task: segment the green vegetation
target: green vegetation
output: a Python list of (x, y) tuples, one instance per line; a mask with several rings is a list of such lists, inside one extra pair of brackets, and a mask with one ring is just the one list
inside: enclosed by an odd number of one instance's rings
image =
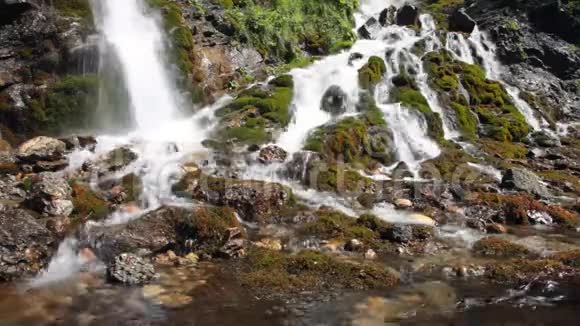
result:
[(318, 1), (300, 0), (220, 0), (221, 5), (226, 9), (226, 18), (232, 29), (234, 35), (240, 42), (248, 44), (258, 50), (264, 57), (285, 63), (289, 63), (301, 57), (301, 49), (316, 55), (326, 55), (351, 46), (355, 38), (352, 30), (354, 26), (353, 14), (358, 5), (358, 0), (322, 0)]
[(243, 285), (259, 290), (272, 291), (284, 291), (293, 292), (335, 289), (352, 289), (356, 290), (373, 289), (385, 289), (390, 288), (398, 284), (398, 278), (388, 270), (373, 263), (358, 263), (346, 261), (315, 251), (303, 251), (296, 254), (292, 254), (260, 248), (252, 248), (244, 261), (244, 270), (240, 276)]
[(335, 164), (328, 165), (324, 164), (325, 165), (318, 165), (310, 168), (317, 169), (318, 174), (316, 179), (317, 185), (309, 185), (317, 187), (321, 191), (358, 193), (367, 191), (368, 189), (372, 188), (373, 180), (369, 178), (362, 176), (356, 171), (350, 169), (343, 165)]
[(165, 30), (170, 34), (172, 42), (175, 48), (172, 59), (178, 66), (184, 77), (188, 76), (192, 73), (194, 65), (193, 60), (193, 55), (194, 43), (192, 34), (183, 17), (182, 10), (179, 4), (170, 0), (148, 0), (149, 4), (154, 8), (160, 8), (165, 24)]
[(478, 163), (479, 161), (463, 150), (460, 146), (453, 143), (443, 142), (441, 147), (442, 151), (441, 155), (433, 159), (426, 161), (422, 164), (421, 174), (426, 178), (440, 178), (441, 180), (459, 182), (458, 178), (465, 178), (471, 176), (486, 177), (474, 168), (469, 166), (467, 163)]
[(29, 127), (31, 132), (42, 133), (57, 134), (66, 130), (84, 130), (89, 129), (92, 123), (95, 112), (98, 94), (99, 80), (95, 75), (67, 75), (54, 85), (48, 89), (46, 93), (28, 103), (31, 111), (31, 124)]
[(372, 56), (364, 66), (360, 68), (358, 72), (359, 76), (359, 84), (361, 88), (368, 90), (372, 90), (382, 79), (386, 72), (386, 66), (384, 60), (381, 58), (376, 56)]
[[(472, 114), (476, 114), (482, 127), (479, 132), (479, 136), (488, 137), (500, 141), (522, 141), (529, 132), (529, 128), (523, 116), (514, 105), (509, 95), (499, 82), (488, 80), (483, 69), (476, 65), (471, 65), (454, 60), (451, 54), (445, 50), (440, 50), (426, 55), (424, 61), (433, 87), (442, 93), (446, 93), (446, 99), (457, 115), (457, 121), (464, 136), (470, 138), (477, 136), (476, 120)], [(469, 103), (461, 93), (459, 82), (469, 95)]]
[(265, 130), (271, 128), (282, 128), (287, 126), (291, 119), (291, 114), (290, 107), (293, 95), (293, 81), (291, 75), (283, 75), (274, 79), (266, 86), (257, 86), (241, 92), (234, 101), (217, 111), (216, 115), (221, 118), (223, 127), (218, 132), (218, 138), (222, 141), (227, 141), (232, 140), (241, 143), (247, 143), (260, 144), (268, 142), (272, 136)]
[(486, 277), (498, 283), (521, 284), (521, 282), (528, 282), (539, 279), (537, 277), (547, 277), (561, 275), (567, 268), (559, 261), (551, 259), (541, 259), (537, 260), (531, 259), (512, 259), (514, 260), (503, 261), (499, 261), (486, 265)]
[(571, 250), (557, 253), (550, 258), (559, 261), (568, 266), (575, 267), (580, 267), (580, 250), (576, 249), (577, 250)]

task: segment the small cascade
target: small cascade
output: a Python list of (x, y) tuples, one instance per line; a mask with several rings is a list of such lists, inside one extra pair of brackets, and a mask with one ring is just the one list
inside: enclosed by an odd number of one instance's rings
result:
[(502, 77), (504, 70), (495, 53), (495, 46), (491, 42), (487, 42), (484, 34), (477, 26), (467, 40), (461, 33), (456, 33), (452, 32), (448, 33), (446, 43), (446, 49), (453, 53), (456, 58), (469, 64), (475, 64), (480, 61), (487, 74), (488, 79), (500, 81), (504, 86), (512, 99), (516, 107), (522, 114), (525, 118), (527, 123), (534, 130), (539, 130), (548, 128), (547, 122), (537, 118), (535, 113), (528, 103), (521, 99), (519, 89), (505, 82)]
[(436, 157), (440, 154), (440, 149), (435, 141), (426, 136), (427, 124), (422, 118), (413, 111), (403, 107), (399, 104), (379, 104), (379, 107), (385, 115), (385, 118), (389, 123), (393, 136), (398, 160), (404, 162), (408, 165), (410, 171), (417, 176), (421, 161)]

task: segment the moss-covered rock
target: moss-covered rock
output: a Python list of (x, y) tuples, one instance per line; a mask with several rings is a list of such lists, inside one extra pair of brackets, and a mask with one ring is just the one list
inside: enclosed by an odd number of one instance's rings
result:
[(364, 66), (360, 68), (358, 72), (359, 76), (359, 84), (361, 88), (368, 90), (372, 90), (382, 79), (387, 72), (386, 65), (383, 59), (377, 56), (372, 56)]
[(74, 206), (73, 215), (79, 218), (84, 219), (100, 220), (106, 217), (110, 212), (108, 204), (103, 197), (99, 195), (88, 186), (75, 181), (70, 182), (73, 191), (72, 196), (72, 201)]
[(240, 42), (248, 44), (258, 50), (264, 57), (285, 63), (289, 63), (301, 57), (301, 49), (316, 55), (323, 55), (333, 53), (350, 46), (356, 38), (352, 30), (354, 26), (353, 14), (358, 5), (358, 0), (347, 0), (341, 1), (331, 0), (311, 1), (307, 0), (285, 1), (272, 1), (247, 0), (243, 1), (228, 1), (220, 3), (226, 8), (226, 19), (234, 30), (233, 34)]
[(196, 208), (189, 218), (185, 219), (177, 225), (189, 238), (187, 239), (193, 239), (192, 247), (196, 252), (205, 253), (212, 255), (216, 254), (227, 240), (228, 229), (236, 227), (241, 227), (233, 209), (227, 207), (205, 206), (201, 206)]
[(97, 76), (88, 74), (83, 76), (77, 75), (67, 75), (63, 77), (55, 84), (48, 89), (43, 94), (27, 103), (30, 108), (30, 124), (24, 127), (28, 128), (27, 132), (39, 133), (58, 134), (64, 131), (77, 130), (86, 130), (92, 128), (96, 112), (96, 106), (98, 94), (99, 80)]
[(386, 268), (370, 262), (360, 263), (346, 261), (315, 251), (303, 251), (294, 255), (282, 252), (259, 248), (250, 250), (244, 262), (244, 268), (240, 276), (242, 284), (256, 290), (273, 292), (277, 294), (281, 292), (294, 292), (318, 290), (345, 289), (363, 290), (368, 289), (388, 289), (398, 284), (398, 278)]
[(51, 2), (55, 9), (59, 11), (59, 13), (65, 16), (75, 17), (88, 20), (92, 20), (92, 12), (90, 2), (90, 0), (53, 0)]
[(570, 211), (558, 205), (553, 205), (545, 204), (536, 200), (528, 194), (523, 193), (510, 195), (490, 193), (475, 193), (470, 201), (472, 203), (486, 205), (495, 208), (499, 208), (505, 218), (506, 222), (513, 224), (530, 224), (529, 214), (535, 212), (542, 213), (546, 213), (553, 218), (554, 222), (563, 226), (570, 227), (575, 227), (580, 225), (580, 217), (577, 212)]
[(539, 279), (553, 277), (570, 270), (567, 267), (559, 261), (551, 259), (541, 259), (537, 260), (529, 259), (514, 259), (507, 261), (499, 261), (487, 265), (485, 275), (492, 280), (499, 283), (517, 284), (521, 282), (528, 282)]
[(416, 245), (433, 237), (433, 227), (422, 225), (399, 225), (388, 223), (371, 214), (366, 214), (362, 215), (357, 219), (336, 211), (323, 209), (315, 213), (317, 219), (307, 224), (301, 229), (301, 233), (306, 235), (313, 236), (326, 240), (333, 240), (345, 242), (352, 239), (356, 239), (362, 242), (361, 250), (371, 249), (380, 254), (392, 254), (396, 253), (396, 246), (395, 242), (405, 242), (411, 244), (410, 249), (421, 249)]
[[(522, 141), (530, 131), (523, 115), (518, 111), (506, 90), (499, 82), (488, 80), (483, 69), (476, 65), (472, 65), (455, 60), (451, 54), (445, 50), (428, 53), (424, 58), (424, 62), (430, 77), (430, 82), (433, 87), (440, 92), (443, 102), (452, 108), (456, 118), (457, 125), (465, 137), (472, 138), (478, 135), (500, 141)], [(477, 121), (472, 114), (476, 115), (480, 124), (480, 129), (476, 126)], [(469, 99), (465, 98), (464, 93), (468, 94)]]
[(464, 0), (422, 0), (420, 3), (423, 12), (432, 15), (435, 20), (437, 25), (440, 29), (447, 30), (449, 29), (449, 15), (453, 13), (456, 9), (464, 4)]
[(282, 75), (269, 82), (268, 85), (257, 86), (241, 92), (234, 101), (220, 109), (215, 114), (222, 119), (216, 135), (216, 140), (220, 142), (233, 142), (245, 144), (261, 144), (266, 143), (271, 140), (271, 133), (267, 130), (286, 127), (289, 123), (291, 119), (291, 112), (290, 108), (293, 96), (293, 81), (291, 75)]
[(471, 176), (477, 176), (479, 181), (482, 181), (481, 177), (485, 177), (481, 173), (468, 163), (477, 163), (480, 161), (467, 153), (458, 145), (448, 142), (444, 142), (441, 147), (442, 151), (438, 157), (423, 162), (421, 166), (420, 174), (426, 178), (431, 178), (444, 180), (450, 182), (458, 182), (462, 181), (461, 178), (465, 178)]
[(557, 253), (550, 257), (552, 259), (559, 261), (568, 266), (573, 267), (580, 267), (580, 250), (576, 249), (577, 250), (571, 250)]
[(474, 253), (481, 256), (503, 257), (510, 258), (523, 258), (529, 256), (531, 253), (527, 248), (523, 246), (498, 237), (489, 237), (481, 239), (474, 244), (473, 249)]
[(328, 164), (345, 163), (356, 168), (365, 168), (372, 169), (381, 164), (389, 164), (393, 162), (394, 158), (392, 147), (392, 136), (382, 113), (376, 106), (372, 97), (369, 93), (364, 93), (361, 97), (358, 108), (362, 113), (358, 116), (347, 117), (335, 123), (323, 126), (316, 129), (311, 133), (306, 141), (304, 149), (320, 153)]

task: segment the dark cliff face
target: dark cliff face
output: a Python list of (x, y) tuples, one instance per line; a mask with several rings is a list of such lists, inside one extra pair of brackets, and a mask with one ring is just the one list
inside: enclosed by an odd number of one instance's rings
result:
[(488, 32), (497, 45), (497, 54), (502, 62), (508, 66), (510, 72), (505, 76), (512, 83), (524, 91), (536, 94), (536, 99), (530, 103), (547, 117), (549, 121), (562, 120), (574, 120), (580, 118), (580, 47), (580, 2), (573, 0), (534, 1), (470, 0), (465, 3), (467, 11), (477, 22), (481, 29)]
[[(80, 16), (79, 12), (60, 10), (64, 7), (50, 5), (41, 1), (14, 2), (5, 0), (0, 2), (1, 9), (0, 22), (0, 126), (3, 138), (11, 142), (18, 142), (21, 136), (26, 136), (37, 133), (61, 133), (60, 122), (64, 116), (86, 101), (85, 96), (96, 91), (95, 78), (98, 66), (98, 53), (96, 45), (91, 46), (87, 41), (88, 36), (95, 32), (89, 18)], [(73, 125), (71, 120), (63, 125)], [(87, 1), (85, 9), (89, 8)]]

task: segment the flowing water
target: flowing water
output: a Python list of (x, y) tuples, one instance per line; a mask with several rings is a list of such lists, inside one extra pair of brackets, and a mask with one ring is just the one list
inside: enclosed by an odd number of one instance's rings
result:
[[(131, 130), (122, 136), (103, 135), (99, 137), (96, 152), (81, 151), (71, 154), (71, 169), (78, 168), (86, 161), (121, 146), (128, 146), (138, 154), (138, 159), (118, 174), (134, 172), (143, 178), (144, 188), (139, 211), (130, 214), (115, 212), (103, 223), (122, 224), (162, 205), (180, 203), (171, 193), (171, 184), (181, 172), (180, 163), (207, 158), (208, 152), (200, 145), (215, 124), (214, 111), (230, 100), (226, 97), (188, 117), (183, 117), (187, 109), (170, 72), (164, 34), (156, 14), (146, 6), (144, 0), (93, 0), (93, 7), (102, 39), (103, 55), (115, 57), (122, 72), (122, 84), (126, 87), (130, 112), (134, 123)], [(406, 163), (416, 176), (420, 163), (441, 154), (437, 143), (427, 136), (426, 121), (412, 110), (390, 101), (391, 79), (402, 67), (414, 73), (419, 87), (433, 110), (442, 116), (446, 139), (457, 139), (458, 133), (430, 87), (420, 57), (412, 51), (417, 43), (423, 41), (428, 52), (445, 46), (464, 62), (474, 63), (476, 56), (481, 58), (490, 78), (501, 79), (501, 69), (490, 46), (478, 30), (468, 39), (459, 34), (451, 34), (444, 45), (435, 34), (435, 26), (432, 17), (423, 15), (421, 33), (399, 26), (381, 27), (371, 40), (358, 40), (349, 51), (325, 58), (307, 67), (291, 71), (296, 85), (293, 101), (294, 118), (287, 130), (277, 139), (277, 143), (291, 153), (299, 151), (311, 131), (334, 120), (330, 115), (320, 110), (322, 95), (329, 86), (338, 85), (348, 95), (347, 116), (355, 114), (359, 95), (357, 70), (373, 55), (387, 57), (387, 76), (377, 87), (375, 99), (391, 129), (398, 160)], [(87, 306), (101, 306), (103, 315), (123, 306), (130, 311), (145, 311), (150, 318), (170, 318), (179, 323), (195, 320), (201, 324), (220, 323), (235, 325), (246, 322), (258, 325), (284, 324), (278, 320), (261, 319), (268, 301), (248, 299), (244, 290), (224, 282), (217, 284), (210, 284), (196, 302), (183, 311), (164, 315), (141, 299), (133, 300), (135, 294), (126, 289), (113, 289), (105, 287), (93, 294)], [(80, 253), (74, 238), (64, 240), (47, 270), (28, 286), (43, 288), (86, 272), (102, 270), (100, 265), (87, 266), (86, 258)], [(303, 188), (292, 181), (280, 177), (276, 166), (268, 168), (248, 166), (242, 173), (242, 177), (281, 182), (292, 187), (298, 197), (313, 205), (329, 205), (353, 215), (357, 213), (348, 203), (333, 195)], [(450, 225), (440, 230), (440, 238), (463, 243), (460, 248), (467, 248), (482, 235), (474, 231)], [(390, 5), (400, 6), (404, 1), (362, 0), (360, 12), (355, 16), (357, 27)], [(413, 216), (395, 211), (391, 205), (378, 205), (372, 212), (392, 222), (413, 222)], [(326, 323), (352, 317), (348, 309), (341, 304), (332, 305), (323, 317)], [(186, 275), (177, 273), (171, 285), (179, 294), (187, 284), (198, 284), (200, 275)], [(518, 101), (517, 88), (507, 89), (532, 127), (540, 126), (529, 107)], [(385, 300), (386, 304), (409, 309), (408, 293)], [(496, 178), (502, 178), (498, 171), (479, 165), (475, 167)], [(478, 300), (483, 297), (475, 295), (471, 286), (463, 284), (458, 287)], [(497, 319), (512, 322), (507, 315), (518, 312), (505, 303), (506, 317)], [(225, 267), (223, 272), (210, 269), (212, 277), (232, 274)], [(352, 53), (360, 53), (364, 58), (348, 63)], [(446, 290), (450, 287), (426, 283), (425, 287)], [(493, 295), (502, 297), (505, 289), (493, 289)], [(425, 292), (419, 285), (408, 291)], [(227, 318), (219, 313), (227, 305)], [(225, 294), (224, 286), (236, 288)], [(113, 298), (123, 298), (117, 306)], [(447, 322), (449, 316), (436, 315)], [(445, 304), (455, 305), (446, 298)], [(453, 251), (450, 260), (457, 259)], [(216, 294), (217, 300), (207, 300)], [(70, 305), (76, 316), (75, 305)], [(346, 296), (340, 302), (348, 301)]]

